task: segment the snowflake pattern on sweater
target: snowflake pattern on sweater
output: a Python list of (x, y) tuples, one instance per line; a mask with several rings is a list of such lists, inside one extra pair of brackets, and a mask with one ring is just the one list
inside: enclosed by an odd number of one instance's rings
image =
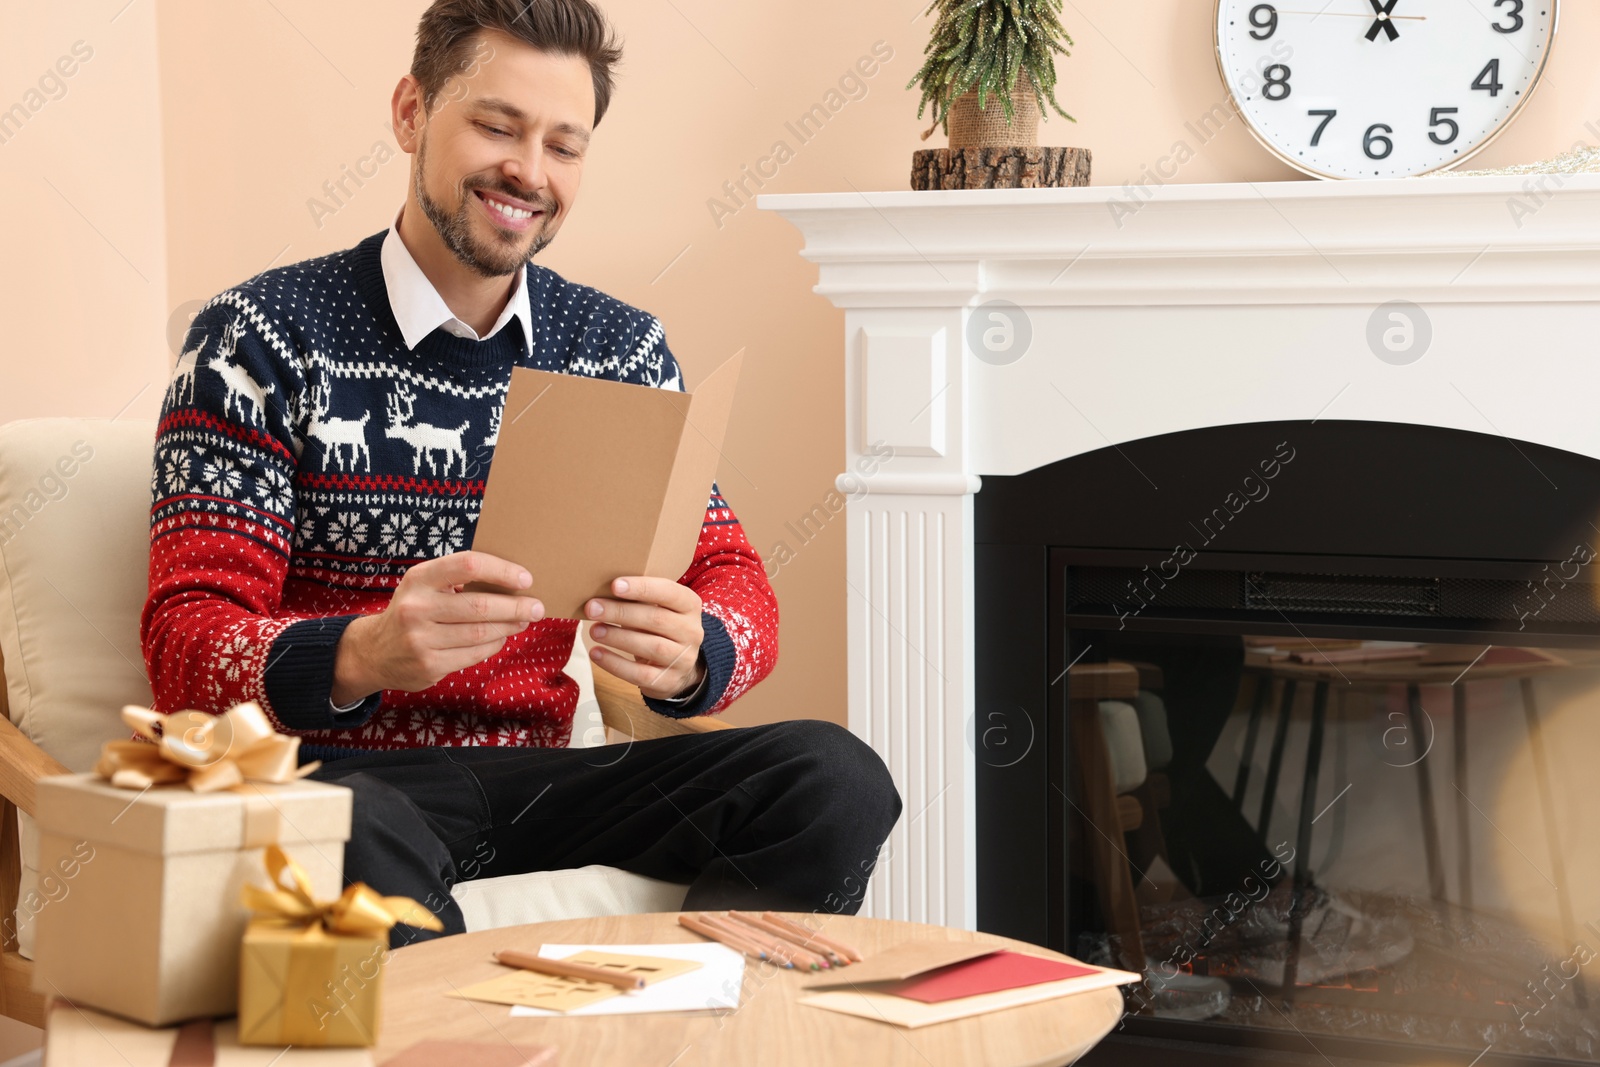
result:
[[(508, 639), (499, 653), (418, 693), (383, 690), (342, 715), (328, 704), (338, 637), (351, 619), (383, 610), (408, 566), (470, 547), (514, 365), (684, 391), (682, 375), (658, 319), (531, 263), (526, 277), (534, 323), (531, 358), (517, 318), (489, 340), (475, 341), (437, 330), (408, 350), (383, 285), (380, 233), (345, 251), (266, 272), (209, 300), (195, 318), (166, 393), (154, 443), (149, 590), (139, 630), (158, 710), (198, 709), (218, 713), (245, 699), (260, 701), (278, 728), (319, 746), (360, 750), (449, 745), (561, 746), (566, 743), (577, 698), (577, 684), (563, 673), (579, 623), (549, 618)], [(778, 609), (760, 559), (714, 484), (693, 561), (679, 580), (702, 598), (708, 685), (688, 706), (646, 701), (660, 713), (679, 716), (719, 712), (769, 673), (776, 661)]]

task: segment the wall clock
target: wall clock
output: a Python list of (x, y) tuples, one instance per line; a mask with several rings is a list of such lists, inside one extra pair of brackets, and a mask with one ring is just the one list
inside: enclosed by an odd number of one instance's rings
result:
[(1219, 68), (1236, 110), (1260, 142), (1281, 159), (1309, 175), (1328, 178), (1380, 178), (1410, 176), (1457, 165), (1488, 145), (1514, 118), (1536, 88), (1555, 40), (1559, 0), (1216, 0), (1215, 39)]

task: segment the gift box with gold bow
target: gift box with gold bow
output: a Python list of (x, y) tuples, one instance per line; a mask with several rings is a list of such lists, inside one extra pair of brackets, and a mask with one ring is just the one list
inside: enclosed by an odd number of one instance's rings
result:
[(361, 882), (348, 886), (336, 900), (320, 900), (304, 870), (275, 845), (266, 850), (265, 861), (274, 889), (244, 886), (242, 900), (254, 916), (246, 928), (241, 955), (238, 1016), (239, 1043), (246, 1045), (371, 1046), (377, 1041), (383, 965), (388, 949), (390, 928), (399, 922), (434, 930), (443, 929), (439, 920), (417, 901), (402, 897), (382, 897)]
[(296, 768), (299, 739), (276, 734), (259, 705), (247, 702), (220, 716), (189, 711), (166, 715), (132, 705), (123, 709), (123, 718), (143, 740), (107, 743), (95, 773), (42, 778), (37, 791), (39, 869), (72, 870), (37, 913), (35, 989), (152, 1026), (236, 1011), (241, 940), (249, 913), (240, 903), (241, 888), (266, 878), (260, 850), (276, 843), (303, 865), (313, 890), (331, 896), (342, 888), (343, 847), (350, 834), (351, 794), (346, 787), (298, 780), (306, 769)]

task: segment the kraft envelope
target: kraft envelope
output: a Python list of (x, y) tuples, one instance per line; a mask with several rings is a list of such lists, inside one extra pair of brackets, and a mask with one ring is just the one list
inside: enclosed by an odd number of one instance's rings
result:
[(472, 548), (501, 557), (527, 568), (534, 582), (524, 591), (477, 582), (466, 585), (471, 590), (538, 597), (548, 618), (582, 619), (582, 606), (590, 597), (611, 597), (610, 584), (617, 576), (642, 575), (678, 580), (690, 566), (701, 531), (742, 362), (743, 349), (710, 374), (692, 394), (525, 368), (514, 368)]
[(869, 983), (905, 980), (932, 970), (995, 953), (1000, 946), (967, 942), (918, 941), (901, 943), (873, 954), (870, 959), (839, 971), (817, 976), (801, 988), (818, 989), (841, 986), (857, 986)]

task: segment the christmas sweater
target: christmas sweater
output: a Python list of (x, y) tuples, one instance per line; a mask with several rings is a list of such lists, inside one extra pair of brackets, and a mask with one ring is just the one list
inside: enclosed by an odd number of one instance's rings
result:
[[(384, 690), (341, 713), (329, 701), (338, 638), (353, 618), (382, 611), (408, 566), (470, 547), (513, 365), (683, 391), (682, 375), (655, 317), (531, 263), (525, 277), (534, 325), (530, 356), (520, 317), (481, 342), (437, 330), (408, 350), (391, 309), (380, 260), (383, 233), (342, 252), (265, 272), (213, 298), (197, 314), (165, 396), (154, 442), (149, 591), (139, 625), (156, 710), (199, 709), (217, 714), (242, 701), (258, 701), (281, 731), (300, 736), (311, 755), (426, 746), (565, 746), (579, 689), (563, 669), (572, 652), (578, 621), (547, 618), (510, 637), (496, 654), (419, 692)], [(718, 487), (713, 483), (693, 561), (678, 580), (701, 596), (707, 683), (690, 703), (645, 702), (659, 713), (680, 717), (719, 712), (769, 673), (777, 653), (777, 604), (760, 559)], [(583, 508), (582, 499), (548, 501), (550, 508)]]

